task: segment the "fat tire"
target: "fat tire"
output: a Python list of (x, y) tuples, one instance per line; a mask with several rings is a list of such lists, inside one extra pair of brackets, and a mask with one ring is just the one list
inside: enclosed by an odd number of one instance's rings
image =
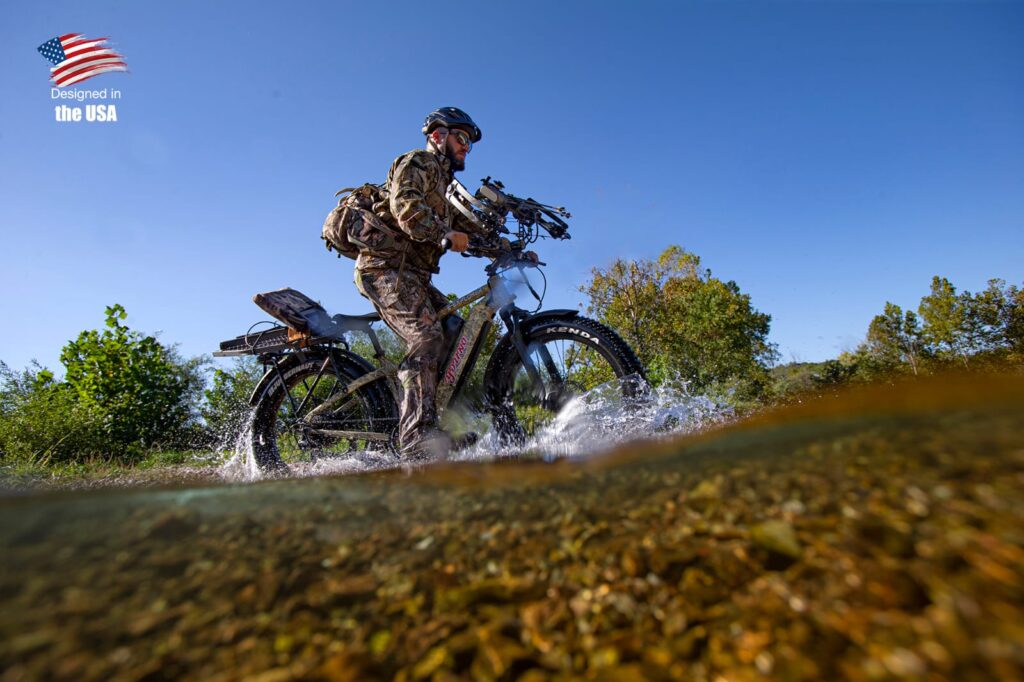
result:
[[(571, 340), (595, 350), (607, 361), (617, 378), (634, 375), (646, 382), (643, 366), (633, 350), (615, 331), (597, 321), (581, 316), (567, 315), (562, 317), (548, 317), (522, 322), (521, 334), (526, 345), (556, 340)], [(486, 404), (501, 442), (506, 445), (520, 445), (525, 441), (526, 433), (516, 415), (513, 400), (513, 384), (517, 369), (522, 366), (521, 358), (510, 337), (507, 333), (499, 342), (491, 356), (485, 375)]]
[[(306, 353), (305, 358), (297, 363), (284, 363), (280, 368), (281, 376), (273, 369), (269, 370), (274, 376), (256, 402), (251, 429), (253, 455), (257, 465), (264, 473), (277, 471), (287, 468), (277, 447), (277, 415), (287, 397), (287, 391), (299, 384), (304, 378), (314, 379), (324, 361), (329, 356), (325, 353)], [(369, 413), (371, 426), (382, 425), (392, 431), (397, 421), (397, 406), (383, 379), (359, 388), (356, 393)], [(333, 357), (339, 380), (349, 382), (367, 373), (369, 365), (363, 359), (336, 352)]]

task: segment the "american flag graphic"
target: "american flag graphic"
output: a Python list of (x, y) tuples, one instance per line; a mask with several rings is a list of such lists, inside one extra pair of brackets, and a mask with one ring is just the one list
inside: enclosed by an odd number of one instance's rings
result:
[(89, 39), (79, 34), (67, 34), (54, 38), (40, 45), (37, 49), (43, 56), (55, 66), (51, 68), (51, 80), (58, 88), (75, 84), (100, 74), (115, 71), (127, 71), (127, 65), (122, 55), (104, 45), (108, 38)]

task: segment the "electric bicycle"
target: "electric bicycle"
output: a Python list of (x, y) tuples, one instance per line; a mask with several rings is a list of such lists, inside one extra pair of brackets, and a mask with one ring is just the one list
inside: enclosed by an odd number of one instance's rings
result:
[[(505, 330), (491, 352), (483, 377), (483, 409), (489, 413), (498, 442), (506, 446), (524, 443), (528, 424), (543, 423), (557, 415), (572, 399), (611, 381), (626, 399), (637, 394), (645, 383), (644, 371), (635, 353), (612, 329), (571, 309), (539, 310), (544, 296), (531, 284), (527, 273), (542, 272), (544, 264), (524, 249), (545, 234), (557, 240), (569, 239), (566, 210), (506, 194), (501, 183), (486, 178), (476, 196), (454, 181), (448, 191), (449, 202), (487, 230), (482, 237), (474, 237), (464, 255), (488, 259), (486, 284), (448, 304), (438, 315), (446, 332), (447, 355), (439, 370), (435, 404), (439, 420), (462, 397), (468, 377), (479, 360), (489, 328), (499, 319)], [(362, 450), (396, 452), (399, 389), (397, 364), (388, 358), (373, 325), (381, 320), (378, 314), (329, 316), (320, 305), (296, 291), (287, 289), (256, 296), (258, 303), (285, 324), (223, 341), (215, 357), (256, 355), (267, 369), (248, 400), (254, 411), (251, 428), (254, 458), (262, 470), (275, 470), (294, 460), (311, 459)], [(365, 334), (372, 350), (372, 360), (353, 352), (350, 337)], [(516, 305), (520, 285), (538, 301), (537, 310), (530, 312)], [(518, 225), (514, 235), (506, 225), (509, 217)], [(456, 312), (468, 309), (464, 321)]]

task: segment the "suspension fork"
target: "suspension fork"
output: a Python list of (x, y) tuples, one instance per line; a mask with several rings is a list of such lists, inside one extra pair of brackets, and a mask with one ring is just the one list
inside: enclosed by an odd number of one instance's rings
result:
[(543, 363), (560, 394), (564, 384), (564, 380), (560, 373), (558, 368), (546, 346), (542, 345), (537, 349)]
[[(525, 370), (532, 383), (535, 392), (539, 398), (545, 399), (545, 386), (542, 378), (530, 355), (522, 334), (516, 309), (512, 307), (506, 307), (499, 311), (499, 315), (509, 331), (509, 336), (521, 359)], [(546, 346), (541, 345), (537, 351), (544, 366), (555, 385), (560, 389), (564, 382), (556, 365)]]

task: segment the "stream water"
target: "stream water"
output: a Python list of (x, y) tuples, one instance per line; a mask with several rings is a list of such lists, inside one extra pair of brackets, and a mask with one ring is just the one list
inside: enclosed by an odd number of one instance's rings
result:
[[(520, 447), (501, 446), (490, 429), (489, 416), (472, 413), (461, 414), (457, 418), (463, 430), (473, 430), (485, 434), (474, 446), (448, 456), (447, 462), (486, 461), (508, 459), (552, 461), (563, 458), (577, 459), (604, 453), (623, 443), (661, 440), (682, 434), (695, 432), (726, 421), (733, 415), (731, 410), (704, 396), (691, 393), (684, 382), (667, 382), (656, 389), (643, 385), (628, 392), (633, 398), (624, 399), (622, 387), (616, 382), (604, 384), (574, 399), (549, 423), (541, 427)], [(286, 471), (274, 473), (274, 477), (310, 477), (351, 474), (408, 467), (398, 456), (370, 451), (320, 458), (313, 462), (292, 462)], [(265, 477), (254, 460), (250, 432), (247, 425), (232, 441), (229, 457), (216, 471), (217, 477), (227, 482), (255, 482)], [(415, 466), (429, 466), (437, 462), (426, 462)], [(634, 378), (623, 380), (636, 383)]]
[(972, 376), (860, 389), (736, 421), (708, 402), (678, 394), (653, 395), (644, 405), (616, 406), (599, 395), (586, 397), (513, 456), (483, 442), (451, 461), (411, 469), (358, 456), (296, 467), (289, 477), (258, 481), (241, 456), (198, 486), (179, 479), (160, 489), (115, 488), (37, 493), (0, 498), (0, 680), (314, 679), (325, 680), (484, 680), (1023, 679), (1024, 669), (1024, 382), (1019, 377)]

